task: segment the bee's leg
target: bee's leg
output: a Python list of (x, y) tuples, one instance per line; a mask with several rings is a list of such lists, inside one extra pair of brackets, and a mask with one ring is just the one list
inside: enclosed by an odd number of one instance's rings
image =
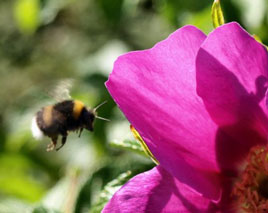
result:
[(64, 145), (66, 143), (67, 137), (68, 136), (67, 131), (66, 133), (62, 135), (62, 137), (61, 146), (56, 149), (56, 151), (60, 150)]
[(83, 130), (83, 128), (80, 128), (79, 134), (78, 137), (80, 137)]
[(51, 141), (49, 145), (48, 143), (47, 150), (48, 152), (54, 150), (55, 146), (56, 147), (58, 136), (53, 136), (55, 137), (51, 137)]

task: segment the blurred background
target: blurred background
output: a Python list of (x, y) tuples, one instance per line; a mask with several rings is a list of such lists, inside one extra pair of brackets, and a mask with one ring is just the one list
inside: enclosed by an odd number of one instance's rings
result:
[[(114, 192), (126, 181), (135, 174), (145, 171), (153, 167), (154, 163), (145, 155), (129, 129), (129, 124), (117, 108), (106, 90), (104, 83), (112, 69), (114, 60), (120, 55), (128, 51), (149, 48), (178, 28), (187, 24), (193, 24), (208, 33), (212, 30), (211, 15), (212, 0), (204, 0), (200, 1), (192, 0), (185, 1), (181, 0), (0, 0), (0, 144), (0, 213), (53, 212), (76, 213), (99, 212)], [(111, 122), (96, 120), (94, 133), (84, 131), (80, 139), (75, 133), (70, 134), (65, 145), (60, 151), (46, 152), (46, 146), (50, 142), (48, 138), (38, 141), (33, 138), (30, 130), (31, 120), (35, 113), (43, 106), (57, 102), (54, 96), (59, 96), (66, 82), (72, 86), (70, 90), (71, 96), (84, 102), (90, 107), (94, 107), (104, 101), (109, 101), (97, 112), (100, 116), (110, 119)], [(264, 43), (268, 43), (268, 5), (266, 0), (221, 0), (226, 22), (237, 21), (252, 34), (257, 34)]]

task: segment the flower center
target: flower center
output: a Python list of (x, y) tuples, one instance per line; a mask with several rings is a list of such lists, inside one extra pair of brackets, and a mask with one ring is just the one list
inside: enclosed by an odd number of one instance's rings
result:
[(268, 211), (268, 147), (256, 146), (250, 149), (247, 159), (246, 166), (239, 179), (235, 184), (231, 194), (236, 197), (238, 202), (239, 207), (243, 209), (246, 212), (264, 212)]

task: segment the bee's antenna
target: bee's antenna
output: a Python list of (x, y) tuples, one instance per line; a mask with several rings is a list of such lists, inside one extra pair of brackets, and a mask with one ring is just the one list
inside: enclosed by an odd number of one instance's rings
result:
[(93, 113), (95, 114), (95, 118), (98, 119), (106, 121), (110, 121), (110, 120), (96, 115), (96, 112), (98, 108), (99, 108), (106, 103), (108, 102), (106, 101), (103, 102), (97, 106), (93, 109)]
[(106, 103), (108, 102), (106, 101), (103, 102), (94, 108), (93, 110), (94, 114), (97, 110), (99, 108)]
[(106, 121), (110, 121), (110, 120), (102, 117), (96, 116), (95, 117), (95, 118)]

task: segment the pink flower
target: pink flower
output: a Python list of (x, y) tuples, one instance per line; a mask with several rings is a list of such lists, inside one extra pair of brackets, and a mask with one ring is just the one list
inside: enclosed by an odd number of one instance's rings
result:
[(153, 48), (148, 50), (131, 52), (119, 57), (106, 85), (112, 97), (130, 122), (139, 132), (153, 154), (161, 164), (150, 171), (138, 175), (125, 184), (113, 197), (102, 212), (153, 212), (235, 212), (242, 209), (251, 212), (268, 208), (268, 165), (266, 144), (268, 132), (268, 125), (267, 112), (264, 99), (268, 72), (268, 59), (266, 49), (236, 23), (229, 23), (217, 28), (207, 36), (198, 29), (192, 26), (186, 26), (173, 33), (165, 40), (156, 44)]

